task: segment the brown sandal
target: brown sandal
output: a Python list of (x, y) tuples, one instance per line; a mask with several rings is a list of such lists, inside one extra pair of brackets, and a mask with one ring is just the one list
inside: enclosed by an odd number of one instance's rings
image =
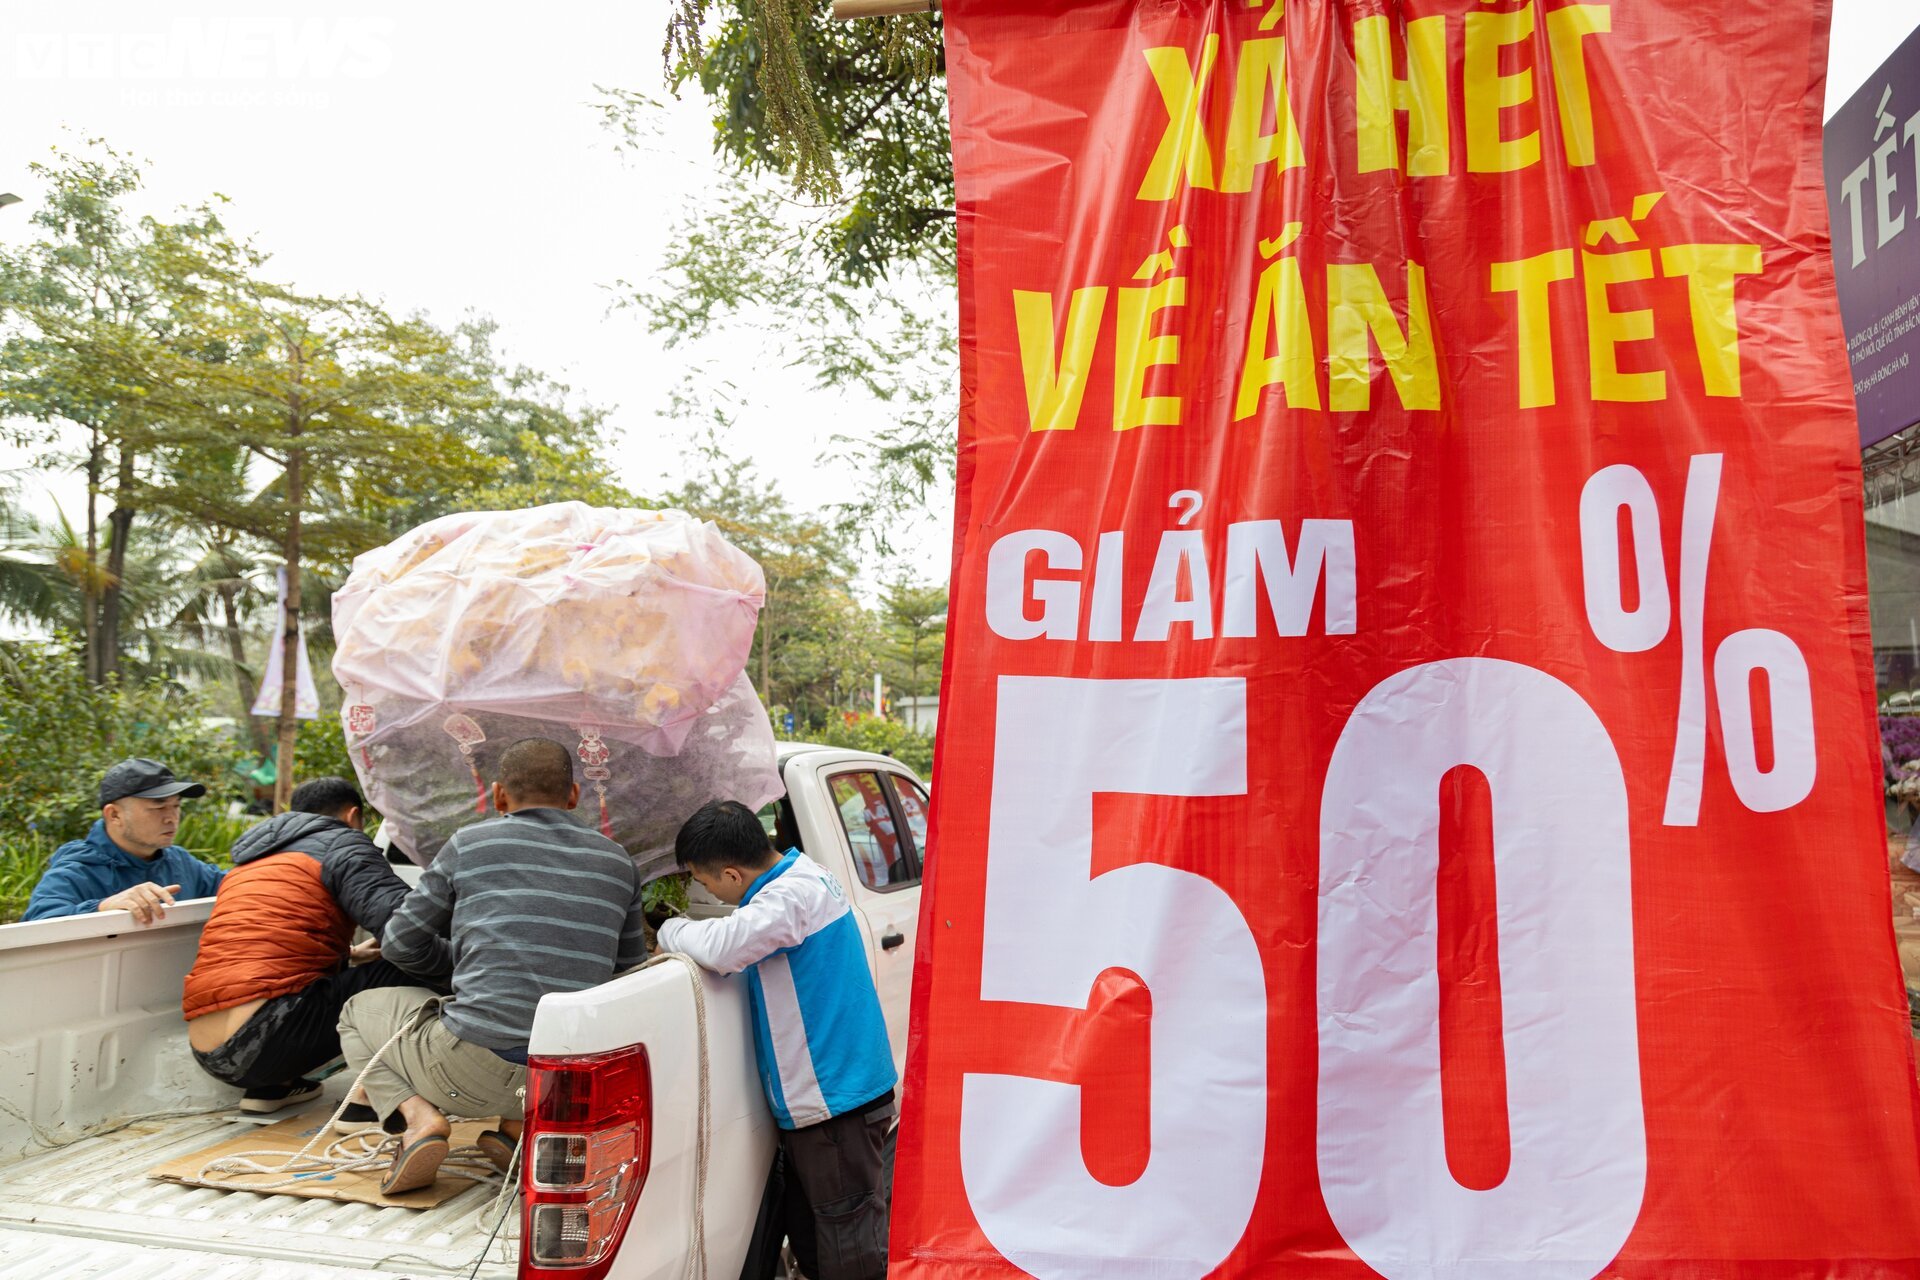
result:
[(476, 1138), (475, 1144), (486, 1158), (504, 1175), (511, 1167), (517, 1146), (515, 1141), (499, 1130), (486, 1130)]
[(439, 1136), (428, 1136), (400, 1149), (380, 1187), (382, 1196), (391, 1196), (431, 1186), (435, 1181), (438, 1170), (447, 1157), (449, 1150), (448, 1138)]

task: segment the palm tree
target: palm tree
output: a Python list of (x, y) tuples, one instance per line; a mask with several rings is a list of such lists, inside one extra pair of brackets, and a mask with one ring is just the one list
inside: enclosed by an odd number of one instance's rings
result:
[(0, 474), (0, 620), (38, 632), (50, 629), (62, 618), (61, 587), (59, 571), (40, 553), (41, 527), (20, 503), (18, 483), (10, 476)]
[[(115, 581), (123, 602), (120, 669), (133, 679), (233, 679), (244, 710), (253, 700), (253, 674), (245, 658), (244, 621), (266, 598), (256, 585), (259, 566), (230, 532), (210, 529), (193, 530), (173, 521), (154, 520), (120, 561), (122, 573)], [(37, 519), (14, 501), (0, 502), (0, 616), (29, 632), (79, 634), (84, 609), (104, 588), (102, 559), (88, 553), (84, 537), (56, 504), (52, 519)]]

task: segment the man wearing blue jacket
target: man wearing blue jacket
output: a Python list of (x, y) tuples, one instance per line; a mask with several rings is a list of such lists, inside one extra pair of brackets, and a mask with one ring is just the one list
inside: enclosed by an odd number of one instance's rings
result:
[(100, 911), (127, 910), (140, 925), (152, 924), (178, 897), (193, 898), (213, 896), (224, 873), (172, 842), (180, 823), (182, 799), (205, 795), (205, 785), (178, 780), (166, 766), (152, 759), (131, 758), (108, 768), (98, 788), (102, 815), (86, 837), (60, 846), (32, 893), (23, 920), (28, 921)]
[(829, 871), (794, 850), (778, 854), (752, 811), (733, 801), (706, 804), (687, 821), (676, 837), (676, 858), (708, 892), (737, 909), (721, 920), (667, 920), (659, 931), (660, 949), (686, 955), (707, 969), (726, 974), (747, 970), (759, 1071), (788, 1165), (812, 1207), (817, 1263), (802, 1257), (803, 1270), (817, 1280), (885, 1280), (888, 1206), (883, 1180), (883, 1143), (893, 1112), (895, 1072), (881, 1006), (845, 891)]

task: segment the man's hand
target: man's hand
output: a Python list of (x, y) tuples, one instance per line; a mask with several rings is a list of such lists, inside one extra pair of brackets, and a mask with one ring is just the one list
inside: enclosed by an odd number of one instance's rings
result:
[(379, 938), (369, 938), (349, 948), (348, 957), (350, 965), (360, 965), (382, 958)]
[(181, 889), (180, 885), (159, 886), (148, 883), (143, 883), (121, 893), (102, 899), (96, 909), (100, 911), (127, 910), (138, 924), (147, 925), (164, 918), (165, 907), (174, 904), (173, 894)]

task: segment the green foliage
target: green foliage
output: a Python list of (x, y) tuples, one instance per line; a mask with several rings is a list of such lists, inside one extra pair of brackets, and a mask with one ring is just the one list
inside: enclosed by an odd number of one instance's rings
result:
[(315, 720), (307, 723), (301, 736), (295, 762), (295, 786), (316, 778), (332, 776), (354, 781), (356, 773), (348, 753), (345, 736), (338, 711), (326, 711)]
[(876, 620), (853, 594), (854, 555), (850, 539), (842, 531), (791, 510), (774, 485), (759, 478), (748, 463), (714, 460), (714, 468), (669, 497), (669, 504), (713, 521), (723, 534), (761, 565), (767, 588), (747, 669), (765, 704), (790, 706), (802, 720), (826, 717), (857, 694), (875, 671), (880, 638)]
[[(325, 711), (316, 720), (305, 723), (297, 744), (294, 786), (314, 779), (329, 776), (343, 778), (359, 786), (356, 770), (348, 752), (346, 737), (337, 711)], [(366, 826), (371, 833), (381, 814), (369, 806), (366, 816)]]
[[(285, 617), (273, 628), (290, 639), (302, 613), (304, 562), (342, 568), (355, 552), (382, 541), (387, 530), (380, 517), (431, 486), (479, 483), (493, 467), (433, 416), (478, 394), (472, 381), (447, 368), (448, 338), (418, 319), (399, 319), (361, 298), (312, 296), (264, 278), (265, 255), (218, 233), (167, 238), (166, 273), (176, 328), (159, 339), (99, 348), (92, 356), (118, 373), (167, 425), (145, 444), (171, 451), (180, 462), (162, 482), (144, 486), (147, 505), (235, 532), (277, 550), (286, 575)], [(280, 698), (277, 806), (284, 807), (298, 739), (293, 702), (294, 665), (288, 653)], [(272, 480), (260, 489), (233, 488), (227, 460), (237, 452), (268, 469)]]
[(652, 919), (675, 915), (684, 915), (688, 906), (688, 875), (683, 872), (674, 872), (660, 877), (648, 883), (643, 889), (643, 911)]
[(802, 735), (805, 740), (822, 745), (836, 746), (888, 755), (906, 764), (924, 779), (930, 777), (934, 742), (932, 737), (918, 732), (899, 721), (857, 714), (850, 722), (840, 716), (833, 717)]
[[(85, 669), (96, 682), (119, 668), (133, 524), (143, 507), (139, 492), (147, 475), (166, 464), (152, 443), (166, 432), (165, 414), (146, 395), (135, 367), (137, 351), (179, 341), (173, 276), (168, 267), (176, 246), (224, 234), (208, 205), (174, 223), (129, 217), (121, 204), (142, 187), (138, 166), (97, 139), (71, 150), (56, 148), (52, 160), (29, 166), (47, 193), (28, 219), (36, 237), (17, 248), (0, 249), (0, 314), (7, 321), (0, 344), (0, 434), (19, 442), (52, 443), (63, 425), (84, 432), (87, 494), (80, 532), (72, 531), (54, 559), (48, 585), (72, 595), (63, 610), (76, 616)], [(102, 530), (100, 504), (109, 494), (113, 502)], [(41, 600), (43, 613), (61, 602)]]
[(8, 780), (7, 804), (0, 811), (0, 841), (10, 845), (42, 838), (58, 843), (83, 836), (99, 815), (97, 784), (108, 765), (133, 755), (159, 759), (181, 776), (208, 784), (210, 796), (188, 803), (188, 813), (219, 809), (240, 790), (230, 767), (238, 754), (233, 729), (210, 719), (205, 697), (169, 680), (125, 681), (116, 676), (96, 685), (86, 679), (71, 641), (63, 637), (48, 643), (15, 643), (8, 648), (8, 663), (0, 666), (0, 776)]
[[(450, 333), (354, 296), (313, 296), (270, 278), (266, 254), (229, 234), (209, 204), (174, 221), (130, 218), (122, 206), (142, 185), (137, 164), (93, 140), (34, 167), (50, 193), (31, 218), (36, 236), (20, 248), (0, 248), (0, 428), (16, 441), (52, 439), (65, 427), (86, 432), (88, 495), (82, 526), (32, 526), (0, 502), (0, 612), (43, 633), (65, 626), (83, 642), (82, 669), (97, 683), (127, 660), (129, 675), (228, 679), (242, 715), (256, 692), (248, 651), (262, 622), (275, 638), (301, 614), (310, 638), (326, 642), (327, 596), (356, 556), (423, 520), (450, 511), (524, 506), (567, 498), (632, 506), (604, 451), (605, 411), (573, 405), (567, 388), (498, 355), (491, 321), (472, 318)], [(288, 570), (289, 618), (264, 617), (271, 562)], [(290, 721), (279, 726), (284, 750), (296, 747)]]
[[(191, 531), (170, 521), (151, 521), (129, 550), (115, 557), (120, 569), (112, 578), (119, 592), (118, 648), (111, 668), (133, 680), (224, 676), (229, 666), (212, 612), (223, 588), (248, 598), (253, 595), (230, 543), (218, 542), (212, 530)], [(84, 585), (91, 560), (80, 534), (62, 512), (49, 520), (36, 519), (23, 510), (0, 511), (0, 616), (41, 633), (83, 634), (90, 602)], [(103, 544), (111, 551), (121, 534), (110, 527)]]
[(92, 430), (111, 444), (152, 426), (152, 414), (108, 366), (88, 358), (88, 350), (162, 336), (170, 327), (162, 241), (210, 233), (220, 225), (209, 208), (202, 208), (177, 225), (129, 217), (122, 204), (143, 186), (139, 165), (98, 140), (87, 140), (75, 149), (55, 148), (52, 161), (32, 163), (29, 171), (46, 186), (46, 195), (29, 216), (37, 236), (20, 247), (0, 251), (0, 303), (16, 323), (0, 350), (0, 406), (13, 421), (5, 424), (16, 440), (43, 440), (49, 437), (24, 425), (73, 423)]
[[(149, 343), (128, 358), (141, 395), (166, 412), (165, 443), (181, 461), (170, 477), (148, 486), (144, 497), (152, 506), (240, 533), (291, 557), (343, 569), (356, 554), (390, 537), (393, 512), (404, 510), (422, 490), (468, 488), (484, 484), (501, 469), (452, 431), (444, 416), (483, 403), (484, 390), (451, 362), (451, 338), (416, 318), (397, 318), (363, 299), (310, 296), (262, 278), (265, 258), (249, 248), (222, 240), (176, 246), (171, 278), (178, 287), (181, 330), (172, 343)], [(237, 451), (267, 473), (267, 483), (253, 489), (232, 487), (229, 460)]]
[[(744, 331), (775, 335), (790, 366), (808, 371), (817, 388), (858, 395), (884, 405), (889, 424), (876, 439), (839, 434), (832, 443), (837, 460), (867, 478), (861, 498), (835, 512), (841, 533), (862, 537), (885, 554), (893, 528), (922, 514), (930, 489), (953, 478), (957, 427), (957, 331), (950, 283), (922, 265), (906, 265), (887, 280), (852, 283), (821, 258), (803, 223), (749, 180), (716, 205), (679, 226), (661, 271), (645, 286), (618, 281), (624, 305), (639, 309), (671, 348), (705, 338), (738, 336)], [(711, 370), (690, 370), (676, 407), (684, 416), (706, 416), (723, 432), (749, 410), (730, 404), (712, 391), (725, 380)]]
[(447, 349), (435, 368), (471, 391), (442, 407), (437, 424), (470, 447), (488, 468), (463, 483), (437, 485), (414, 492), (392, 512), (387, 524), (392, 537), (437, 516), (462, 511), (511, 510), (571, 499), (609, 507), (648, 506), (617, 479), (607, 451), (618, 442), (611, 436), (605, 407), (574, 404), (571, 388), (537, 371), (511, 362), (496, 346), (497, 326), (491, 319), (470, 317), (447, 334)]
[(0, 474), (0, 620), (47, 629), (62, 614), (66, 603), (62, 574), (43, 552), (43, 525), (26, 510), (19, 497), (17, 478)]
[(827, 216), (816, 231), (816, 249), (838, 276), (856, 282), (872, 281), (907, 261), (933, 262), (952, 270), (955, 220), (944, 89), (944, 52), (938, 18), (922, 14), (847, 23), (831, 19), (827, 5), (809, 0), (678, 0), (669, 20), (667, 60), (677, 86), (695, 82), (715, 106), (715, 149), (744, 171), (784, 174), (803, 197), (820, 202)]
[(17, 920), (24, 912), (32, 892), (59, 842), (31, 831), (25, 832), (0, 831), (0, 924)]
[(777, 721), (790, 710), (800, 726), (820, 725), (839, 736), (826, 741), (893, 753), (923, 763), (930, 758), (931, 741), (894, 722), (862, 719), (847, 727), (842, 716), (850, 708), (867, 706), (876, 671), (895, 697), (937, 692), (945, 635), (946, 589), (898, 578), (885, 589), (879, 609), (866, 608), (855, 595), (856, 545), (849, 531), (791, 510), (775, 485), (759, 477), (748, 462), (721, 460), (711, 448), (708, 471), (668, 497), (669, 504), (708, 519), (762, 567), (767, 589), (746, 671)]
[[(671, 341), (725, 332), (732, 323), (778, 335), (794, 366), (808, 368), (821, 388), (862, 390), (887, 406), (890, 426), (873, 439), (836, 438), (834, 455), (872, 479), (863, 497), (838, 512), (840, 523), (888, 553), (892, 529), (923, 511), (929, 490), (952, 479), (957, 429), (957, 340), (952, 305), (956, 243), (941, 26), (931, 14), (837, 22), (821, 0), (675, 0), (668, 22), (666, 56), (676, 89), (696, 84), (714, 106), (714, 148), (736, 170), (738, 188), (717, 207), (687, 219), (671, 239), (673, 247), (656, 284), (623, 290)], [(608, 126), (631, 141), (655, 105), (642, 95), (616, 92), (600, 105)], [(771, 189), (770, 177), (790, 183), (793, 196)]]
[(880, 615), (885, 636), (882, 671), (895, 697), (927, 695), (938, 691), (946, 634), (948, 591), (943, 585), (922, 585), (901, 577), (888, 585), (882, 595)]
[(174, 841), (202, 859), (223, 868), (231, 868), (231, 847), (243, 833), (262, 819), (258, 815), (246, 814), (232, 816), (222, 811), (205, 807), (204, 802), (190, 802)]
[[(267, 255), (230, 235), (208, 205), (172, 221), (130, 218), (121, 207), (142, 185), (138, 165), (96, 140), (33, 167), (50, 192), (32, 217), (36, 238), (0, 256), (0, 427), (17, 440), (51, 438), (53, 428), (72, 424), (92, 433), (91, 486), (146, 529), (174, 524), (205, 535), (209, 549), (281, 553), (297, 519), (302, 561), (341, 574), (353, 556), (434, 515), (456, 510), (523, 505), (569, 498), (631, 504), (605, 453), (605, 410), (571, 405), (569, 389), (499, 354), (492, 321), (473, 317), (446, 333), (417, 317), (398, 318), (361, 298), (311, 296), (269, 279)], [(117, 542), (110, 529), (96, 538), (91, 500), (84, 525), (57, 566), (69, 589), (100, 597), (122, 576), (100, 560)], [(291, 492), (286, 467), (297, 454), (302, 472)]]
[[(271, 569), (284, 563), (300, 571), (303, 624), (327, 702), (328, 598), (357, 554), (447, 511), (512, 508), (574, 498), (604, 505), (648, 505), (617, 480), (606, 411), (500, 352), (492, 322), (472, 318), (447, 331), (354, 297), (314, 297), (272, 279), (266, 255), (229, 235), (210, 204), (168, 220), (131, 218), (121, 206), (141, 187), (139, 166), (100, 143), (57, 153), (38, 173), (50, 192), (27, 244), (0, 248), (0, 432), (16, 443), (85, 435), (85, 457), (45, 456), (44, 466), (85, 469), (89, 500), (76, 519), (30, 520), (12, 493), (0, 491), (0, 618), (54, 642), (0, 640), (0, 776), (18, 780), (0, 817), (0, 900), (10, 865), (37, 868), (53, 845), (86, 829), (99, 770), (127, 754), (152, 754), (232, 795), (244, 788), (232, 766), (271, 748), (264, 721), (249, 717), (262, 650), (277, 639)], [(898, 695), (936, 688), (941, 641), (935, 590), (898, 582), (877, 614), (852, 589), (861, 537), (885, 547), (887, 526), (952, 469), (954, 338), (939, 245), (946, 218), (866, 218), (862, 201), (946, 200), (943, 151), (933, 186), (868, 181), (912, 156), (865, 149), (900, 103), (938, 90), (928, 59), (896, 90), (881, 82), (920, 54), (871, 24), (844, 50), (800, 0), (774, 0), (748, 13), (755, 35), (730, 20), (699, 74), (718, 93), (725, 65), (761, 67), (783, 20), (793, 48), (856, 80), (878, 76), (864, 117), (830, 96), (817, 101), (825, 144), (863, 155), (844, 203), (810, 208), (765, 199), (767, 178), (746, 181), (713, 219), (693, 223), (661, 286), (628, 291), (674, 342), (770, 319), (820, 384), (885, 402), (896, 425), (882, 441), (837, 442), (873, 484), (863, 505), (823, 516), (798, 511), (740, 462), (717, 465), (668, 501), (710, 517), (765, 568), (769, 591), (748, 670), (765, 698), (821, 723), (860, 703), (879, 669)], [(743, 128), (720, 149), (768, 173), (799, 163), (776, 139), (799, 125), (746, 95), (739, 103)], [(287, 778), (353, 774), (334, 715), (298, 734)], [(189, 804), (189, 832), (213, 851), (230, 842), (212, 799)], [(646, 101), (616, 92), (607, 121), (629, 129)], [(215, 696), (237, 724), (211, 724)]]

